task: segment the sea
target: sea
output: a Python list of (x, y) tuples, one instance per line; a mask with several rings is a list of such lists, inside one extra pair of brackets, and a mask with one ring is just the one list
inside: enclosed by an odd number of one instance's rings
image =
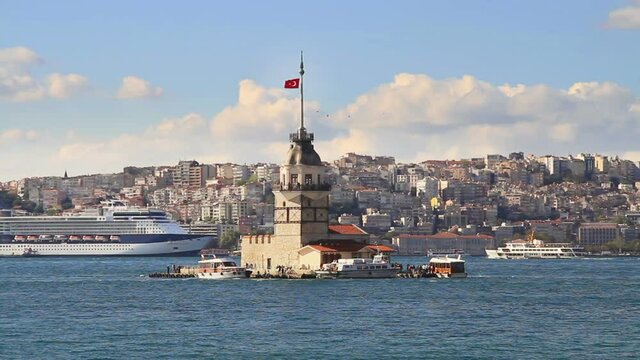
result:
[[(492, 260), (480, 257), (466, 257), (467, 279), (284, 280), (280, 279), (211, 281), (195, 279), (154, 279), (147, 276), (151, 272), (166, 271), (168, 264), (195, 264), (198, 258), (142, 257), (36, 257), (32, 258), (0, 258), (0, 359), (13, 359), (387, 359), (640, 359), (640, 258), (585, 258), (565, 260)], [(426, 263), (425, 257), (396, 257), (391, 260), (405, 264)]]

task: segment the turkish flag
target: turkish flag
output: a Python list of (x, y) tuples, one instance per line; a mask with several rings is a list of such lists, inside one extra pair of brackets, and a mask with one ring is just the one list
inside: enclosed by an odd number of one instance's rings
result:
[(301, 79), (298, 78), (294, 79), (286, 80), (284, 84), (284, 88), (299, 88), (300, 80)]

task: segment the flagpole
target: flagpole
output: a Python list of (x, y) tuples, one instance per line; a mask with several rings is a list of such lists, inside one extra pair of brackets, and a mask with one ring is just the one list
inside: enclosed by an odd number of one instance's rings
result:
[(301, 122), (300, 129), (304, 131), (304, 113), (303, 104), (304, 100), (303, 93), (303, 78), (304, 72), (303, 57), (303, 53), (301, 50), (301, 56), (300, 71), (299, 73), (301, 78), (300, 79), (300, 84), (301, 104)]

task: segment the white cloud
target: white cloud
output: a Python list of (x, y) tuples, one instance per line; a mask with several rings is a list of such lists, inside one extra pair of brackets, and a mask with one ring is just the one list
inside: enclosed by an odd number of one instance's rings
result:
[(13, 66), (33, 63), (41, 61), (40, 57), (32, 50), (25, 47), (14, 47), (8, 48), (0, 49), (0, 63), (9, 64)]
[[(300, 109), (299, 99), (293, 98), (286, 91), (278, 89), (269, 89), (262, 87), (250, 80), (242, 80), (239, 84), (239, 92), (237, 104), (227, 107), (214, 117), (211, 124), (211, 130), (214, 137), (221, 140), (230, 138), (235, 139), (257, 141), (261, 142), (280, 141), (285, 138), (288, 132), (294, 132), (299, 125)], [(320, 108), (316, 102), (310, 101), (305, 104), (306, 112), (313, 113)]]
[(48, 92), (51, 97), (61, 99), (65, 99), (79, 92), (87, 86), (88, 81), (86, 77), (76, 74), (68, 74), (66, 75), (55, 73), (47, 76)]
[(32, 76), (30, 71), (31, 67), (42, 62), (42, 60), (33, 50), (23, 47), (15, 47), (11, 48), (0, 49), (0, 100), (5, 100), (15, 102), (24, 102), (40, 100), (44, 99), (48, 96), (59, 99), (65, 99), (79, 92), (86, 87), (87, 79), (83, 76), (76, 74), (65, 74), (53, 73), (46, 77), (44, 81), (38, 79)]
[(163, 88), (156, 86), (154, 86), (146, 80), (135, 76), (127, 76), (122, 79), (122, 84), (117, 93), (117, 97), (121, 99), (153, 98), (160, 97), (163, 93)]
[(636, 1), (630, 6), (614, 10), (609, 13), (605, 26), (609, 28), (628, 29), (640, 29), (640, 2)]
[(75, 141), (56, 145), (57, 150), (49, 156), (49, 165), (57, 169), (62, 168), (71, 169), (73, 173), (94, 172), (109, 172), (120, 171), (124, 167), (130, 165), (142, 166), (172, 164), (181, 159), (201, 158), (209, 155), (207, 151), (211, 139), (207, 130), (207, 120), (199, 114), (191, 113), (179, 118), (162, 120), (158, 125), (153, 126), (138, 134), (122, 134), (113, 138), (102, 140), (85, 136), (85, 138), (74, 132), (68, 133), (66, 140)]
[[(563, 90), (545, 85), (493, 84), (468, 76), (438, 80), (422, 74), (398, 74), (393, 80), (359, 96), (352, 103), (327, 116), (319, 114), (320, 105), (312, 100), (305, 103), (307, 128), (316, 134), (315, 145), (323, 160), (329, 161), (351, 151), (376, 155), (393, 155), (400, 161), (420, 161), (434, 159), (477, 157), (492, 153), (507, 154), (514, 151), (538, 154), (572, 154), (583, 152), (640, 156), (640, 100), (630, 90), (611, 82), (578, 82)], [(211, 117), (195, 113), (163, 120), (141, 132), (124, 134), (107, 140), (68, 129), (65, 136), (40, 138), (36, 143), (41, 149), (34, 159), (41, 159), (41, 170), (56, 175), (66, 168), (74, 174), (119, 171), (125, 166), (171, 165), (185, 159), (195, 159), (202, 162), (281, 162), (288, 150), (288, 134), (295, 131), (299, 122), (299, 100), (294, 93), (262, 87), (249, 79), (239, 83), (238, 101)], [(33, 175), (33, 168), (27, 154), (19, 161), (0, 150), (0, 158), (9, 168), (22, 169), (22, 176)], [(26, 133), (6, 132), (0, 139), (25, 139)]]
[(25, 130), (15, 128), (17, 129), (9, 129), (4, 131), (0, 131), (0, 145), (5, 145), (12, 144), (18, 142), (30, 142), (36, 140), (38, 137), (38, 133), (33, 130)]
[(352, 147), (354, 151), (395, 155), (401, 160), (421, 161), (427, 158), (454, 158), (484, 155), (488, 152), (506, 153), (516, 151), (563, 154), (584, 151), (619, 152), (640, 147), (635, 140), (640, 133), (640, 114), (636, 110), (640, 104), (636, 96), (626, 89), (614, 83), (583, 82), (574, 84), (567, 90), (555, 89), (545, 85), (495, 85), (467, 76), (457, 78), (438, 80), (419, 74), (398, 74), (394, 80), (358, 97), (355, 101), (331, 116), (332, 125), (342, 133), (331, 141), (318, 143), (323, 153), (337, 156), (334, 150)]

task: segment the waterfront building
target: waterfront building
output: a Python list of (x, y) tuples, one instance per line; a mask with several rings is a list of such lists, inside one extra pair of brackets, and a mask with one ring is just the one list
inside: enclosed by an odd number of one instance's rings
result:
[(403, 255), (426, 255), (428, 250), (442, 250), (461, 249), (466, 255), (485, 255), (485, 249), (495, 249), (495, 244), (494, 237), (482, 234), (474, 235), (460, 235), (449, 232), (441, 232), (434, 235), (416, 235), (402, 234), (392, 238), (392, 245), (398, 250), (398, 254)]
[(599, 246), (618, 239), (618, 228), (616, 223), (582, 223), (578, 230), (578, 243), (583, 246), (587, 246), (591, 245), (595, 246)]

